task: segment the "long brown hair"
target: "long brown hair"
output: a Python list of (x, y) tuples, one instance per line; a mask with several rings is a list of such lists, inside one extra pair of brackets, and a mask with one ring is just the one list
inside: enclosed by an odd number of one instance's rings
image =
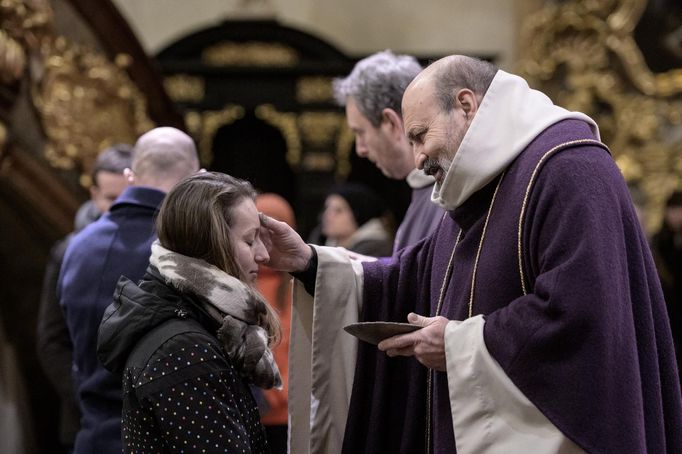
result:
[[(245, 199), (255, 200), (256, 193), (250, 183), (219, 172), (203, 172), (191, 176), (179, 182), (166, 196), (156, 220), (156, 224), (159, 240), (162, 246), (179, 254), (204, 260), (230, 275), (236, 277), (256, 291), (249, 283), (243, 271), (236, 262), (230, 238), (230, 228), (234, 221), (232, 209)], [(272, 308), (266, 303), (266, 322), (267, 330), (271, 340), (279, 339), (280, 329), (278, 317)]]

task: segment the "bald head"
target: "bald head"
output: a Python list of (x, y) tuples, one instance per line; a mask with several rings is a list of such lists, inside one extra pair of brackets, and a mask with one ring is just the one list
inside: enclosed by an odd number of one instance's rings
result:
[(185, 133), (175, 128), (169, 127), (158, 127), (140, 136), (134, 147), (134, 155), (132, 165), (133, 181), (134, 185), (152, 187), (167, 192), (180, 180), (198, 171), (199, 165), (196, 148), (192, 139)]
[(498, 69), (489, 62), (475, 58), (461, 55), (451, 55), (438, 60), (430, 65), (418, 75), (406, 90), (406, 94), (412, 88), (431, 89), (443, 111), (450, 112), (456, 105), (456, 95), (459, 90), (464, 89), (471, 90), (476, 96), (480, 104)]

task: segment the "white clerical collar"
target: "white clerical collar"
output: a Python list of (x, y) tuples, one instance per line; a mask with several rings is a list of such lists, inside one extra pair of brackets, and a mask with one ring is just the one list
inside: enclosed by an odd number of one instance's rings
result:
[(474, 193), (485, 186), (503, 171), (527, 146), (536, 137), (548, 127), (564, 119), (577, 119), (587, 122), (595, 134), (599, 138), (598, 126), (591, 118), (581, 112), (571, 112), (554, 104), (546, 95), (536, 90), (531, 89), (523, 78), (499, 70), (495, 76), (479, 107), (477, 112), (456, 153), (446, 176), (442, 183), (434, 186), (432, 201), (447, 210), (453, 210), (462, 204)]
[(407, 176), (406, 180), (411, 189), (420, 189), (434, 184), (435, 180), (432, 176), (426, 175), (422, 170), (414, 168)]

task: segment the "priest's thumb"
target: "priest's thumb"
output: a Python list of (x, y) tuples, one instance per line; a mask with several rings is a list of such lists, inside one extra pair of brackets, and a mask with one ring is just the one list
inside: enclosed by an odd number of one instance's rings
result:
[(423, 327), (428, 325), (430, 320), (430, 318), (421, 316), (417, 314), (413, 313), (409, 313), (407, 317), (409, 323), (416, 325), (422, 326)]

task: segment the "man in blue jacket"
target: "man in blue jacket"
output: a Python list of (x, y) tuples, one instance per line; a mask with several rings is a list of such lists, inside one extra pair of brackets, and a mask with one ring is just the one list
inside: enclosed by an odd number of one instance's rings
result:
[(136, 282), (142, 277), (148, 265), (152, 242), (156, 239), (154, 217), (166, 193), (179, 181), (199, 169), (196, 148), (191, 138), (179, 130), (161, 126), (140, 137), (134, 147), (132, 169), (125, 169), (130, 185), (111, 207), (110, 211), (73, 238), (66, 252), (59, 280), (58, 295), (66, 320), (73, 345), (73, 372), (79, 405), (82, 413), (81, 428), (76, 437), (74, 453), (120, 453), (122, 449), (120, 422), (122, 403), (121, 377), (112, 374), (102, 367), (96, 357), (96, 348), (98, 328), (105, 309), (111, 302), (116, 283), (122, 274)]

